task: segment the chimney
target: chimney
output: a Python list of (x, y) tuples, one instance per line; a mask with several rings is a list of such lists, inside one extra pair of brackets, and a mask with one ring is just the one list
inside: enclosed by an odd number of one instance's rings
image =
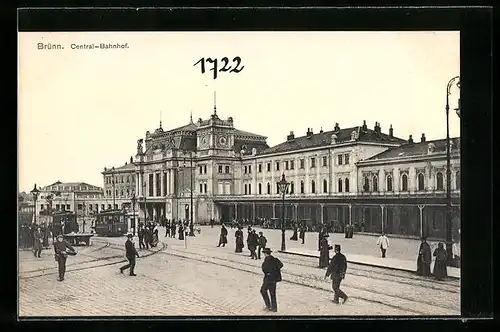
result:
[(336, 123), (334, 129), (335, 132), (338, 132), (340, 130), (339, 123)]
[(392, 138), (393, 138), (393, 128), (391, 123), (389, 130), (389, 137)]
[(311, 137), (313, 134), (312, 128), (308, 128), (307, 132), (306, 136), (307, 134), (307, 137)]
[(133, 162), (133, 157), (131, 155), (130, 160), (131, 165)]
[(362, 129), (363, 131), (367, 131), (367, 129), (366, 120), (363, 120), (363, 124)]
[(421, 139), (421, 143), (426, 142), (426, 138), (424, 133), (422, 133)]
[(408, 144), (413, 144), (413, 140), (412, 135), (409, 135)]
[(287, 137), (287, 141), (290, 141), (294, 139), (294, 132), (292, 131), (290, 131), (290, 133)]
[(381, 132), (381, 128), (379, 123), (377, 122), (375, 122), (374, 132), (375, 130), (375, 132), (380, 134)]

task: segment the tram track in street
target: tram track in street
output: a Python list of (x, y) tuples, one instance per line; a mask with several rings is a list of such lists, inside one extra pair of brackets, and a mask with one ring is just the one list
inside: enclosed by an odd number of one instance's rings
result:
[[(67, 265), (66, 273), (97, 268), (100, 267), (114, 265), (122, 263), (127, 262), (127, 259), (123, 259), (124, 257), (124, 251), (123, 246), (112, 244), (108, 242), (108, 243), (101, 248), (96, 249), (94, 252), (100, 249), (108, 248), (112, 249), (121, 250), (123, 254), (97, 258), (92, 260), (80, 262), (75, 262)], [(48, 268), (35, 270), (33, 271), (25, 272), (22, 274), (28, 274), (34, 272), (38, 272), (33, 275), (20, 275), (18, 279), (29, 279), (41, 277), (49, 275), (58, 275), (58, 266)], [(140, 256), (141, 258), (145, 258), (153, 255), (164, 250), (167, 246), (163, 241), (161, 249), (155, 250), (148, 250), (147, 253)], [(112, 259), (119, 259), (118, 261), (110, 262), (88, 266), (73, 268), (73, 266), (80, 265), (102, 261), (107, 261)], [(83, 255), (91, 257), (90, 255), (84, 253)]]
[[(261, 275), (260, 267), (247, 263), (209, 255), (202, 256), (216, 261), (211, 261), (207, 259), (201, 259), (198, 252), (196, 253), (169, 248), (169, 252), (161, 252), (165, 254), (193, 260), (221, 266), (236, 270), (254, 274)], [(411, 303), (424, 304), (431, 306), (436, 307), (436, 303), (427, 302), (399, 295), (391, 295), (368, 288), (355, 285), (345, 285), (345, 286), (359, 291), (371, 293), (381, 297), (403, 300)], [(333, 291), (328, 287), (320, 287), (307, 283), (307, 280), (310, 280), (318, 282), (324, 282), (324, 279), (318, 276), (310, 275), (306, 276), (288, 271), (286, 273), (291, 276), (302, 279), (305, 279), (306, 282), (302, 282), (291, 280), (283, 279), (283, 282), (295, 284), (331, 293)], [(386, 301), (380, 301), (361, 296), (353, 296), (350, 298), (357, 298), (364, 301), (375, 303), (419, 315), (424, 314), (429, 314), (429, 312), (410, 308), (392, 304)], [(443, 305), (439, 305), (439, 308), (456, 311), (457, 309), (453, 307)], [(230, 265), (229, 264), (234, 264), (243, 265), (247, 267), (251, 267), (254, 270)], [(220, 263), (220, 261), (230, 263), (228, 264)], [(196, 257), (191, 257), (188, 255), (193, 255)], [(258, 273), (255, 269), (259, 269)]]

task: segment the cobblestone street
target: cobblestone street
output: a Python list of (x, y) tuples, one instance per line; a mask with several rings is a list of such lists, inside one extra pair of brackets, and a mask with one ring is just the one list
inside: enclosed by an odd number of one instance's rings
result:
[[(241, 254), (234, 253), (233, 233), (229, 228), (228, 245), (224, 248), (216, 248), (219, 228), (203, 227), (201, 234), (183, 241), (164, 237), (165, 231), (160, 228), (160, 246), (149, 251), (141, 250), (136, 269), (137, 277), (119, 274), (118, 267), (124, 264), (124, 238), (94, 238), (90, 247), (78, 247), (79, 254), (68, 259), (67, 275), (64, 282), (57, 282), (57, 267), (52, 250), (44, 250), (41, 259), (36, 259), (30, 251), (19, 251), (19, 316), (180, 316), (243, 315), (306, 315), (335, 316), (358, 315), (458, 315), (460, 311), (460, 289), (458, 280), (437, 281), (420, 278), (408, 273), (350, 264), (342, 288), (350, 297), (344, 305), (337, 305), (331, 302), (333, 295), (330, 282), (323, 279), (325, 271), (317, 268), (317, 261), (312, 258), (274, 254), (284, 262), (282, 282), (278, 284), (278, 314), (263, 311), (264, 305), (259, 292), (262, 280), (261, 261), (251, 260), (245, 251)], [(278, 249), (279, 232), (266, 232), (271, 249)], [(308, 242), (318, 241), (314, 233), (309, 233)]]

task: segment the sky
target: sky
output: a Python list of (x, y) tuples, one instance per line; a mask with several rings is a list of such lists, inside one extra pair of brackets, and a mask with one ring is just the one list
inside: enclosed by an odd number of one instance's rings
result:
[[(195, 122), (200, 118), (206, 119), (213, 113), (214, 95), (216, 90), (217, 115), (221, 118), (233, 117), (235, 128), (267, 136), (270, 147), (283, 142), (291, 130), (297, 137), (305, 135), (308, 128), (330, 130), (338, 123), (341, 128), (362, 125), (364, 119), (370, 129), (378, 121), (386, 134), (392, 123), (395, 136), (405, 139), (411, 134), (416, 141), (424, 132), (428, 140), (444, 138), (446, 134), (446, 85), (451, 78), (460, 74), (460, 32), (188, 32), (109, 32), (19, 33), (18, 96), (18, 191), (30, 191), (34, 184), (45, 186), (57, 181), (68, 182), (85, 182), (99, 186), (103, 185), (102, 172), (104, 167), (121, 166), (136, 154), (137, 140), (159, 127), (161, 118), (164, 131), (189, 123), (191, 111)], [(206, 72), (202, 75), (200, 65), (193, 65), (202, 58), (228, 58), (230, 66), (238, 55), (244, 68), (238, 73), (220, 72), (214, 81), (210, 63), (206, 63)], [(127, 43), (128, 48), (112, 49), (72, 49), (72, 45), (101, 43)], [(450, 136), (460, 136), (459, 118), (452, 113), (450, 119)], [(456, 107), (460, 90), (455, 87), (451, 90), (450, 103), (452, 109)], [(64, 49), (38, 49), (38, 43), (61, 45)]]

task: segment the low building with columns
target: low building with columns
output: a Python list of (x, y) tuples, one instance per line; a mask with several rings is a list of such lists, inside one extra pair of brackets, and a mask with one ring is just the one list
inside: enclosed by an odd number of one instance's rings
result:
[[(342, 129), (337, 122), (332, 130), (315, 132), (309, 127), (304, 135), (297, 137), (292, 131), (282, 143), (269, 148), (265, 136), (235, 129), (233, 118), (219, 119), (215, 107), (214, 112), (207, 120), (190, 121), (187, 125), (166, 131), (161, 126), (152, 133), (148, 131), (144, 140), (138, 140), (137, 151), (134, 162), (113, 170), (120, 175), (135, 172), (135, 191), (142, 217), (146, 214), (151, 219), (162, 217), (179, 220), (190, 218), (191, 194), (193, 199), (193, 213), (195, 222), (205, 222), (212, 218), (227, 221), (234, 219), (281, 218), (284, 212), (285, 218), (293, 220), (306, 220), (313, 225), (325, 223), (353, 224), (361, 231), (379, 233), (383, 230), (389, 233), (416, 236), (423, 235), (443, 237), (445, 199), (443, 169), (446, 164), (445, 140), (426, 142), (424, 137), (417, 143), (396, 137), (391, 124), (388, 133), (383, 133), (378, 121), (372, 129), (365, 124)], [(459, 169), (460, 165), (458, 139), (454, 139), (452, 158), (453, 201), (458, 212), (459, 196)], [(283, 173), (290, 184), (283, 212), (282, 201), (277, 186)], [(106, 178), (112, 173), (104, 171), (105, 190), (109, 188)], [(457, 211), (455, 221), (459, 223)]]

